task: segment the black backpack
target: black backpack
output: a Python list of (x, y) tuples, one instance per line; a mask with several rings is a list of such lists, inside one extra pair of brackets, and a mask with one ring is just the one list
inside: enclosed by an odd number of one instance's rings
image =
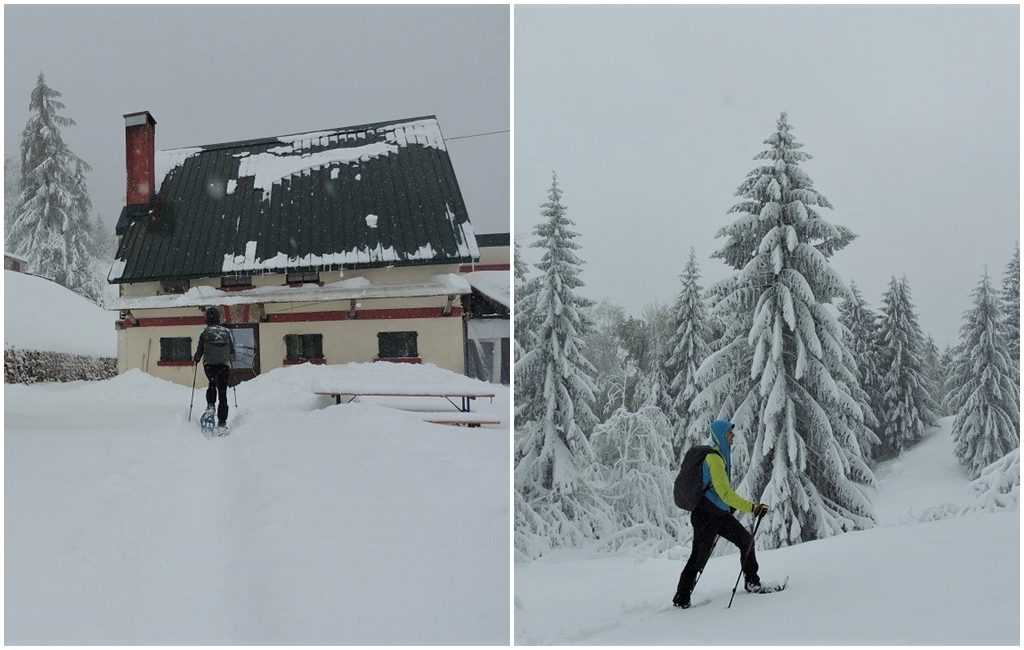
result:
[(706, 456), (710, 454), (722, 455), (711, 446), (701, 445), (690, 448), (683, 457), (680, 471), (674, 482), (674, 499), (676, 506), (682, 509), (691, 511), (696, 508), (708, 487), (703, 484), (703, 471), (702, 466)]

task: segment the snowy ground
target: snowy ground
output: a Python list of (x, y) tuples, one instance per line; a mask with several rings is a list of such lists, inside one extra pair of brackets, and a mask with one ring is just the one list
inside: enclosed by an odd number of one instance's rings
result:
[(517, 644), (655, 645), (888, 644), (1020, 644), (1020, 574), (1019, 511), (929, 520), (968, 501), (967, 478), (953, 459), (949, 417), (929, 437), (899, 459), (878, 467), (879, 486), (875, 501), (881, 525), (875, 529), (758, 554), (763, 579), (791, 578), (789, 589), (774, 595), (749, 595), (740, 590), (731, 609), (726, 609), (739, 569), (736, 553), (711, 559), (695, 591), (694, 602), (709, 599), (708, 603), (684, 612), (669, 604), (684, 560), (649, 560), (568, 550), (515, 568), (515, 639)]
[[(475, 400), (472, 410), (500, 417), (503, 426), (472, 429), (423, 423), (417, 415), (366, 402), (338, 406), (310, 394), (323, 369), (301, 366), (272, 371), (238, 387), (230, 437), (206, 440), (198, 432), (199, 390), (191, 422), (186, 421), (191, 390), (134, 371), (105, 382), (5, 386), (5, 506), (6, 510), (5, 643), (13, 644), (507, 644), (509, 636), (508, 388), (497, 385), (495, 401)], [(452, 408), (444, 401), (430, 408)]]

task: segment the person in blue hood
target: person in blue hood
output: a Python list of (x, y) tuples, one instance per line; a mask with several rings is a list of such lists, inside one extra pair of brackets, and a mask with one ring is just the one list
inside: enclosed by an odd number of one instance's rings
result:
[(699, 573), (703, 569), (713, 550), (717, 536), (721, 536), (739, 548), (746, 590), (757, 591), (760, 585), (756, 555), (751, 544), (752, 536), (732, 514), (733, 510), (751, 513), (760, 518), (769, 510), (765, 504), (748, 501), (734, 492), (730, 484), (731, 448), (735, 436), (733, 423), (727, 420), (715, 420), (711, 425), (711, 445), (716, 452), (707, 454), (703, 463), (703, 474), (704, 496), (691, 513), (693, 532), (692, 549), (688, 560), (680, 576), (673, 605), (687, 609), (690, 605), (690, 596)]

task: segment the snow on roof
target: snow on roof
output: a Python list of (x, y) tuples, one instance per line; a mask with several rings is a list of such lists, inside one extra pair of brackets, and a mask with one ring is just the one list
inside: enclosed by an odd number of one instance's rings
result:
[(492, 300), (499, 303), (507, 308), (511, 307), (510, 288), (510, 271), (473, 271), (462, 275), (470, 285)]
[(470, 285), (460, 276), (453, 274), (433, 275), (430, 282), (412, 283), (372, 283), (364, 277), (356, 277), (323, 285), (305, 284), (300, 287), (265, 286), (241, 291), (225, 291), (212, 287), (203, 286), (193, 287), (183, 294), (121, 298), (110, 306), (111, 310), (176, 308), (211, 305), (233, 305), (275, 302), (326, 301), (375, 298), (422, 297), (469, 293)]
[[(417, 144), (442, 150), (446, 149), (439, 125), (435, 119), (424, 119), (383, 127), (376, 132), (383, 131), (385, 140), (352, 145), (366, 139), (367, 130), (354, 131), (345, 128), (275, 137), (282, 144), (260, 153), (244, 152), (232, 155), (240, 160), (237, 178), (253, 177), (254, 189), (263, 189), (264, 199), (270, 199), (272, 186), (289, 177), (312, 169), (367, 161), (373, 158), (394, 154), (407, 144)], [(160, 183), (172, 169), (180, 165), (189, 157), (207, 150), (201, 147), (189, 147), (156, 152), (156, 180)], [(335, 145), (325, 150), (314, 152), (310, 151), (311, 147)], [(233, 186), (227, 193), (233, 193)]]
[(155, 181), (158, 187), (160, 186), (167, 175), (172, 169), (180, 165), (189, 157), (205, 150), (201, 147), (187, 147), (183, 148), (156, 151), (154, 156), (155, 176)]
[(37, 276), (5, 270), (4, 277), (4, 347), (65, 353), (96, 357), (116, 357), (117, 341), (114, 320), (108, 311), (54, 282)]

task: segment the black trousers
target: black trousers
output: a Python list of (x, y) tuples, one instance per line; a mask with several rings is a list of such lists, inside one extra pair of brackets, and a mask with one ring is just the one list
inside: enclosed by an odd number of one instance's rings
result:
[(226, 423), (229, 409), (227, 399), (227, 394), (229, 371), (229, 367), (225, 364), (210, 364), (204, 366), (204, 371), (208, 379), (208, 386), (206, 394), (206, 400), (209, 407), (215, 405), (219, 396), (219, 402), (217, 414), (219, 424)]
[(689, 558), (680, 576), (677, 588), (677, 596), (684, 596), (688, 598), (693, 589), (699, 572), (703, 569), (713, 550), (716, 535), (720, 536), (738, 547), (741, 553), (741, 566), (747, 582), (759, 582), (756, 554), (751, 545), (752, 536), (730, 512), (722, 510), (704, 497), (691, 514), (691, 521), (693, 528), (693, 544)]

